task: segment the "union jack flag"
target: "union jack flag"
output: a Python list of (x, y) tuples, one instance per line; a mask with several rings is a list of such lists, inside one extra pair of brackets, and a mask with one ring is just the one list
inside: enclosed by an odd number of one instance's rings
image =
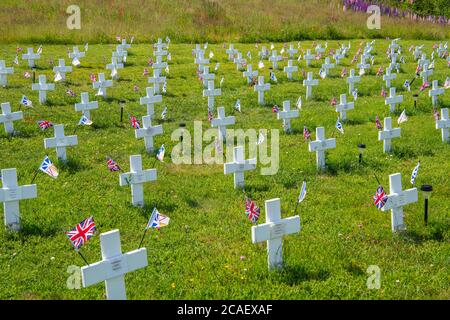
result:
[(310, 133), (307, 127), (305, 126), (304, 125), (303, 134), (305, 140), (306, 140), (310, 139)]
[(382, 186), (380, 185), (377, 190), (375, 196), (373, 197), (374, 201), (374, 205), (380, 210), (386, 203), (388, 199)]
[(376, 126), (378, 130), (382, 130), (382, 125), (380, 121), (378, 116), (376, 116)]
[(66, 94), (72, 97), (76, 97), (76, 94), (70, 89), (69, 88), (66, 92)]
[(330, 104), (333, 106), (336, 106), (337, 102), (337, 101), (336, 97), (333, 97), (331, 101), (330, 100)]
[(428, 81), (425, 81), (420, 87), (420, 91), (422, 91), (429, 87), (430, 85)]
[(138, 120), (135, 118), (137, 117), (131, 116), (130, 119), (131, 126), (135, 129), (140, 129), (140, 124)]
[(90, 81), (92, 82), (96, 82), (96, 78), (95, 74), (91, 73), (90, 76)]
[(107, 165), (108, 169), (112, 172), (119, 171), (122, 169), (120, 167), (113, 159), (109, 158), (107, 160)]
[(256, 224), (259, 218), (260, 214), (260, 209), (256, 204), (255, 202), (250, 199), (246, 198), (246, 205), (245, 212), (247, 216), (247, 217), (252, 223)]
[(274, 113), (278, 113), (279, 111), (279, 109), (277, 105), (274, 105), (272, 109), (273, 114)]
[(78, 250), (93, 236), (96, 229), (95, 223), (92, 216), (79, 223), (74, 229), (66, 233), (67, 236), (76, 250)]
[(53, 126), (52, 122), (45, 120), (38, 121), (38, 123), (39, 126), (43, 131)]

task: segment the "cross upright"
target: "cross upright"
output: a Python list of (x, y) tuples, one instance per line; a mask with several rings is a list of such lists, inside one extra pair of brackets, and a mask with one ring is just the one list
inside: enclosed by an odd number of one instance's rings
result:
[(67, 159), (66, 148), (68, 147), (77, 145), (78, 141), (77, 136), (73, 135), (74, 136), (65, 136), (64, 131), (64, 125), (55, 125), (54, 128), (55, 136), (52, 138), (48, 138), (44, 139), (44, 145), (45, 149), (56, 148), (57, 158), (65, 162)]
[(85, 52), (80, 52), (78, 48), (78, 46), (74, 46), (73, 48), (73, 52), (69, 53), (69, 58), (74, 59), (75, 59), (75, 58), (79, 60), (81, 58), (85, 57)]
[(221, 141), (226, 141), (226, 126), (235, 124), (235, 118), (234, 116), (230, 116), (226, 117), (225, 114), (225, 109), (224, 107), (220, 107), (218, 108), (217, 109), (218, 117), (214, 119), (211, 120), (211, 127), (217, 127), (219, 132), (219, 136), (221, 139)]
[(45, 104), (46, 100), (46, 95), (47, 91), (53, 91), (55, 88), (55, 84), (47, 83), (46, 82), (46, 76), (44, 75), (39, 75), (39, 83), (33, 83), (32, 86), (32, 90), (37, 91), (35, 90), (39, 91), (39, 100), (40, 104)]
[(11, 107), (9, 102), (7, 102), (1, 104), (1, 108), (2, 112), (0, 115), (0, 124), (4, 124), (5, 129), (6, 133), (10, 134), (14, 134), (14, 129), (13, 122), (16, 121), (23, 119), (23, 115), (22, 111), (15, 112), (11, 112)]
[(341, 49), (337, 49), (335, 55), (334, 53), (333, 57), (335, 61), (336, 65), (339, 65), (340, 61), (346, 56), (343, 54)]
[(234, 47), (234, 44), (230, 44), (228, 50), (227, 48), (226, 52), (228, 55), (228, 60), (231, 61), (234, 59), (234, 55), (238, 52), (237, 51)]
[(322, 68), (325, 72), (325, 75), (328, 76), (329, 74), (329, 70), (335, 67), (335, 65), (331, 63), (330, 62), (330, 58), (328, 57), (326, 57), (324, 63), (323, 65), (322, 63)]
[(244, 189), (244, 172), (250, 170), (256, 170), (256, 158), (251, 159), (247, 160), (244, 159), (244, 146), (238, 146), (234, 148), (233, 158), (233, 162), (227, 163), (224, 164), (224, 174), (234, 174), (234, 187), (235, 189), (239, 188)]
[(248, 85), (249, 84), (253, 82), (253, 78), (258, 76), (258, 70), (253, 71), (252, 69), (252, 65), (250, 64), (248, 64), (247, 67), (247, 71), (244, 71), (243, 73), (243, 77), (246, 77)]
[(203, 69), (202, 78), (203, 82), (203, 86), (207, 89), (208, 81), (216, 79), (215, 78), (215, 74), (209, 72), (209, 68), (208, 66), (204, 66)]
[(432, 75), (433, 74), (433, 70), (428, 68), (429, 65), (426, 63), (424, 63), (423, 67), (423, 71), (421, 72), (421, 76), (423, 80), (423, 84), (424, 83), (428, 81), (428, 77)]
[(400, 137), (401, 135), (401, 128), (392, 128), (392, 121), (391, 117), (386, 117), (384, 120), (384, 126), (383, 130), (379, 131), (378, 134), (378, 139), (379, 141), (383, 140), (383, 153), (387, 153), (391, 151), (391, 139)]
[(325, 52), (325, 48), (322, 47), (321, 44), (318, 44), (315, 48), (315, 50), (316, 54), (320, 54), (324, 52)]
[(131, 44), (128, 44), (126, 39), (122, 39), (121, 44), (119, 46), (122, 48), (120, 49), (126, 51), (129, 50), (131, 48)]
[(369, 69), (371, 65), (366, 62), (366, 58), (362, 56), (361, 57), (361, 62), (356, 66), (360, 69), (364, 69), (362, 70)]
[(386, 87), (389, 88), (391, 88), (391, 80), (393, 80), (398, 76), (394, 73), (391, 73), (391, 69), (387, 67), (385, 75), (383, 75), (383, 79), (386, 83)]
[(76, 103), (75, 105), (75, 109), (76, 113), (81, 111), (83, 115), (89, 119), (91, 119), (90, 110), (98, 109), (98, 102), (96, 101), (89, 102), (89, 93), (85, 92), (81, 93), (81, 103)]
[[(194, 48), (192, 51), (194, 54), (195, 58), (196, 60), (197, 59), (200, 52), (203, 51), (201, 48), (200, 44), (196, 44), (195, 50)], [(195, 59), (194, 61), (195, 64)]]
[(277, 55), (277, 50), (272, 50), (272, 54), (269, 58), (269, 62), (270, 61), (272, 62), (272, 66), (274, 70), (278, 69), (278, 62), (283, 60), (282, 56), (281, 55)]
[(316, 158), (317, 170), (321, 170), (325, 169), (325, 150), (330, 149), (336, 148), (336, 138), (325, 139), (325, 131), (324, 127), (316, 127), (316, 141), (309, 141), (309, 152), (316, 152)]
[(450, 137), (449, 133), (450, 123), (449, 112), (448, 108), (442, 108), (441, 111), (441, 119), (436, 121), (436, 129), (441, 129), (442, 131), (442, 139), (443, 143), (450, 142)]
[(136, 139), (139, 139), (144, 138), (145, 146), (148, 153), (152, 153), (154, 149), (153, 142), (153, 138), (155, 135), (159, 135), (163, 134), (163, 129), (162, 125), (152, 126), (151, 121), (151, 116), (146, 116), (142, 117), (142, 121), (143, 127), (135, 130), (135, 135)]
[(264, 96), (264, 92), (270, 89), (271, 86), (270, 83), (264, 83), (264, 76), (259, 76), (258, 78), (258, 82), (254, 87), (254, 91), (258, 92), (258, 104), (260, 105), (264, 105), (265, 103)]
[(156, 50), (158, 51), (153, 51), (153, 55), (156, 57), (161, 57), (161, 58), (166, 56), (168, 55), (168, 51), (166, 50)]
[(156, 169), (142, 170), (142, 159), (141, 155), (130, 155), (130, 172), (120, 174), (119, 178), (120, 178), (119, 182), (120, 186), (126, 186), (131, 185), (132, 201), (133, 206), (144, 207), (144, 191), (143, 184), (150, 181), (155, 181), (157, 178), (157, 173)]
[(112, 54), (112, 57), (114, 57), (117, 59), (117, 63), (123, 63), (126, 61), (128, 54), (126, 50), (122, 50), (121, 44), (116, 47), (116, 52), (115, 50)]
[(284, 67), (284, 71), (287, 75), (287, 78), (290, 80), (292, 80), (292, 73), (296, 72), (298, 71), (298, 67), (293, 65), (293, 60), (288, 60), (288, 65)]
[(308, 100), (312, 95), (312, 88), (313, 86), (317, 86), (319, 83), (320, 82), (316, 79), (313, 79), (313, 74), (312, 72), (308, 72), (307, 75), (307, 79), (303, 80), (303, 86), (306, 86), (306, 100)]
[(288, 54), (290, 59), (294, 59), (296, 54), (298, 53), (298, 49), (295, 49), (293, 45), (294, 44), (290, 44), (288, 50), (287, 48), (287, 52)]
[(432, 88), (429, 92), (429, 96), (431, 97), (432, 101), (432, 105), (434, 106), (437, 104), (438, 98), (439, 95), (444, 94), (444, 88), (439, 88), (438, 85), (438, 80), (433, 80), (432, 83)]
[(102, 95), (105, 99), (106, 97), (107, 89), (108, 87), (112, 87), (113, 83), (113, 81), (111, 80), (106, 80), (105, 77), (104, 73), (99, 73), (98, 76), (98, 80), (97, 82), (93, 82), (93, 87), (94, 89), (98, 89), (98, 93), (95, 95)]
[(403, 102), (403, 95), (396, 95), (396, 89), (395, 87), (391, 87), (390, 90), (390, 95), (385, 100), (385, 105), (390, 105), (390, 112), (394, 112), (396, 107), (396, 104), (399, 104)]
[(153, 87), (147, 87), (146, 90), (146, 96), (140, 98), (140, 104), (142, 105), (146, 105), (147, 107), (147, 115), (151, 117), (154, 115), (154, 104), (157, 103), (161, 103), (162, 101), (162, 96), (160, 95), (156, 95), (155, 96)]
[(361, 81), (361, 77), (355, 75), (355, 70), (353, 69), (351, 69), (349, 75), (347, 79), (347, 82), (349, 86), (349, 94), (352, 94), (355, 88), (355, 83), (359, 83)]
[(306, 53), (303, 58), (306, 62), (306, 66), (310, 66), (311, 61), (314, 60), (315, 57), (312, 53), (311, 55), (311, 51), (312, 50), (308, 49), (307, 48)]
[(208, 88), (204, 90), (203, 91), (203, 97), (207, 97), (208, 99), (208, 110), (212, 111), (214, 108), (214, 104), (215, 96), (220, 96), (221, 94), (221, 89), (215, 89), (214, 86), (214, 80), (209, 80), (208, 83)]
[(160, 69), (154, 69), (153, 76), (148, 78), (148, 83), (153, 84), (154, 93), (157, 94), (161, 93), (160, 92), (160, 85), (163, 85), (166, 81), (166, 77), (160, 75)]
[(117, 59), (118, 58), (113, 56), (111, 59), (111, 63), (106, 65), (106, 69), (107, 69), (112, 71), (111, 76), (113, 79), (117, 79), (118, 77), (118, 69), (123, 69), (124, 67), (123, 63), (119, 63), (117, 60)]
[(422, 54), (422, 51), (423, 45), (421, 46), (416, 46), (413, 53), (414, 57), (415, 60), (419, 60)]
[(31, 69), (32, 68), (35, 66), (35, 60), (41, 59), (40, 58), (40, 54), (34, 53), (33, 52), (33, 48), (28, 48), (27, 51), (27, 53), (22, 55), (22, 59), (24, 60), (28, 60), (28, 65)]
[(154, 69), (154, 74), (158, 76), (160, 75), (162, 70), (168, 66), (167, 62), (163, 62), (162, 57), (163, 56), (156, 56), (156, 60), (154, 64), (152, 66), (153, 71)]
[(278, 120), (282, 119), (283, 121), (283, 127), (285, 132), (288, 133), (291, 131), (291, 119), (300, 117), (299, 116), (299, 110), (295, 109), (296, 110), (291, 110), (290, 107), (290, 102), (290, 100), (283, 101), (283, 111), (279, 111), (277, 114), (277, 118)]
[(413, 188), (405, 190), (402, 190), (401, 174), (399, 173), (389, 175), (390, 187), (390, 193), (391, 194), (387, 195), (388, 199), (385, 204), (380, 210), (384, 212), (391, 209), (391, 222), (392, 232), (406, 229), (403, 219), (403, 207), (408, 204), (413, 203), (418, 201), (418, 193), (417, 188)]
[(21, 227), (20, 220), (20, 214), (19, 201), (28, 199), (37, 198), (37, 189), (36, 185), (30, 185), (18, 186), (17, 173), (15, 168), (10, 169), (2, 169), (1, 172), (2, 188), (0, 188), (0, 202), (3, 202), (5, 226), (14, 231), (19, 231)]
[(59, 59), (58, 62), (59, 64), (53, 68), (53, 72), (57, 73), (59, 72), (61, 76), (63, 81), (65, 81), (66, 77), (66, 73), (72, 72), (72, 66), (66, 66), (65, 64), (65, 60), (63, 59)]
[(242, 53), (238, 52), (235, 58), (234, 57), (234, 62), (236, 65), (238, 71), (242, 69), (245, 64), (246, 66), (246, 59), (242, 57)]
[(340, 114), (340, 119), (344, 121), (347, 119), (346, 115), (348, 110), (350, 110), (354, 109), (354, 102), (347, 102), (346, 95), (347, 94), (341, 94), (340, 97), (340, 104), (336, 105), (336, 112), (339, 112)]
[(154, 47), (159, 51), (163, 50), (168, 48), (168, 44), (167, 43), (163, 43), (161, 38), (158, 38), (157, 43), (153, 45), (155, 46)]
[(258, 243), (264, 241), (268, 242), (267, 243), (268, 266), (269, 270), (281, 268), (283, 266), (282, 253), (282, 245), (283, 237), (289, 234), (299, 233), (301, 228), (300, 222), (300, 218), (298, 215), (283, 219), (281, 217), (280, 198), (275, 199), (267, 200), (265, 203), (266, 219), (266, 223), (255, 226), (252, 226), (252, 243)]
[(81, 267), (82, 283), (84, 288), (98, 283), (105, 282), (107, 300), (126, 300), (125, 276), (126, 274), (148, 266), (147, 248), (142, 248), (123, 254), (121, 248), (120, 234), (118, 230), (114, 230), (100, 234), (100, 239), (102, 256), (102, 260), (90, 265)]
[(14, 70), (12, 67), (7, 67), (5, 66), (5, 62), (4, 60), (0, 60), (0, 86), (6, 87), (7, 85), (7, 78), (8, 74), (13, 74)]
[(431, 61), (426, 58), (426, 54), (424, 53), (422, 53), (421, 57), (418, 62), (420, 66), (429, 65), (430, 62)]
[(194, 62), (197, 64), (198, 64), (198, 70), (199, 72), (203, 72), (203, 69), (205, 65), (209, 64), (209, 59), (206, 59), (204, 56), (204, 52), (202, 49), (198, 54), (198, 55)]

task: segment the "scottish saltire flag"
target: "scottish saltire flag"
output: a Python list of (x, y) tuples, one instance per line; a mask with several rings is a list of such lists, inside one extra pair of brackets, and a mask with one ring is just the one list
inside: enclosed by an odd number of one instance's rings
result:
[(122, 169), (120, 167), (113, 159), (109, 158), (107, 160), (107, 165), (108, 169), (112, 172), (119, 171)]
[(300, 193), (298, 197), (298, 203), (302, 202), (304, 199), (306, 195), (306, 181), (303, 181)]
[(163, 162), (165, 153), (165, 149), (164, 144), (162, 144), (157, 153), (156, 157), (159, 161)]
[(72, 64), (74, 66), (79, 66), (80, 64), (80, 62), (78, 58), (76, 56), (74, 59), (73, 57)]
[(407, 121), (408, 119), (406, 113), (406, 109), (404, 109), (398, 119), (398, 124), (400, 124)]
[(311, 139), (310, 138), (310, 133), (307, 127), (305, 125), (303, 131), (303, 136), (305, 140)]
[(378, 130), (382, 130), (382, 125), (379, 119), (378, 114), (376, 117), (376, 126)]
[(420, 160), (417, 165), (415, 167), (412, 172), (411, 179), (411, 183), (413, 186), (417, 177), (420, 165)]
[(278, 113), (279, 111), (279, 109), (277, 105), (274, 105), (272, 109), (273, 114), (274, 113)]
[(78, 224), (75, 228), (68, 232), (66, 232), (67, 237), (68, 237), (75, 249), (75, 250), (79, 250), (94, 234), (96, 230), (95, 222), (92, 216), (91, 216)]
[(93, 122), (84, 115), (83, 114), (78, 124), (79, 125), (85, 125), (89, 126), (93, 124)]
[(388, 196), (386, 195), (384, 190), (382, 186), (380, 185), (377, 190), (375, 196), (373, 197), (374, 203), (375, 206), (380, 210), (386, 203), (388, 199)]
[(253, 200), (246, 198), (246, 202), (245, 213), (248, 219), (254, 224), (256, 224), (259, 218), (260, 214), (260, 209)]
[(166, 119), (167, 111), (167, 107), (165, 107), (161, 114), (161, 117), (164, 121)]
[(137, 117), (131, 116), (130, 115), (130, 120), (131, 126), (135, 129), (140, 129), (141, 127), (139, 121), (135, 118)]
[(241, 108), (240, 99), (237, 99), (236, 103), (235, 104), (234, 108), (240, 112), (241, 112)]
[(164, 215), (160, 214), (156, 207), (153, 210), (147, 225), (145, 229), (146, 230), (153, 228), (159, 229), (168, 225), (170, 221), (170, 218)]
[(56, 179), (57, 178), (59, 174), (57, 169), (56, 167), (46, 155), (45, 157), (39, 168), (41, 171), (45, 173), (51, 177)]
[(30, 100), (24, 95), (23, 95), (21, 100), (20, 103), (20, 104), (25, 106), (28, 107), (32, 107), (32, 103), (31, 100)]
[(339, 116), (338, 116), (336, 124), (336, 129), (342, 133), (343, 134), (344, 134), (344, 130), (341, 121), (340, 123), (340, 119)]
[(38, 124), (42, 131), (43, 131), (53, 126), (52, 122), (44, 120), (40, 120), (42, 121), (38, 121)]
[(302, 108), (302, 98), (300, 95), (299, 97), (296, 104), (297, 108), (300, 109)]

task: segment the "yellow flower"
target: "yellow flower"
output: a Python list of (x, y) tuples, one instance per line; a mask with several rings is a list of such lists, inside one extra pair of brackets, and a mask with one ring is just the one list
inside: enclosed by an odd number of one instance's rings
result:
[(172, 283), (171, 286), (174, 290), (176, 286), (176, 284), (174, 283)]

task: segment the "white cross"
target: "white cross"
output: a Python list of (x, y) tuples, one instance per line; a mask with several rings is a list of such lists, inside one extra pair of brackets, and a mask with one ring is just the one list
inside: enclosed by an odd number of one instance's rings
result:
[[(127, 50), (131, 48), (131, 44), (127, 44), (127, 43), (126, 39), (122, 39), (121, 44), (119, 45), (121, 48), (121, 49), (126, 51)], [(160, 38), (159, 40), (161, 40)]]
[(116, 47), (116, 51), (112, 53), (112, 57), (114, 57), (117, 59), (117, 63), (121, 63), (125, 62), (128, 55), (127, 51), (122, 49), (121, 45), (119, 45)]
[(287, 101), (283, 101), (283, 111), (279, 111), (277, 114), (277, 118), (278, 120), (282, 119), (283, 121), (283, 127), (285, 132), (287, 133), (291, 131), (291, 119), (300, 117), (299, 116), (299, 110), (295, 109), (296, 110), (291, 110), (290, 107), (290, 100), (285, 100)]
[(428, 76), (432, 75), (433, 74), (433, 70), (428, 68), (428, 64), (426, 62), (423, 66), (423, 71), (421, 72), (421, 76), (423, 80), (423, 84), (424, 83), (428, 81)]
[(290, 81), (292, 78), (292, 73), (296, 72), (298, 71), (298, 67), (293, 65), (293, 60), (288, 60), (288, 65), (284, 67), (284, 71), (287, 75), (287, 77)]
[(308, 72), (307, 77), (307, 79), (303, 80), (303, 86), (306, 86), (306, 100), (308, 100), (312, 95), (312, 88), (313, 86), (317, 86), (319, 83), (320, 82), (316, 79), (313, 79), (313, 74), (312, 72)]
[(96, 101), (89, 102), (89, 93), (85, 92), (81, 93), (81, 103), (76, 103), (75, 105), (75, 109), (76, 113), (81, 111), (83, 115), (89, 119), (91, 119), (90, 110), (97, 109), (98, 109), (98, 102)]
[(108, 300), (126, 300), (125, 274), (144, 268), (148, 266), (147, 249), (142, 248), (123, 254), (121, 248), (120, 234), (118, 230), (113, 230), (100, 235), (101, 248), (102, 256), (102, 260), (93, 264), (81, 267), (82, 283), (84, 288), (105, 281), (106, 295)]
[(162, 101), (162, 96), (160, 95), (154, 95), (154, 89), (151, 87), (147, 87), (146, 90), (146, 96), (140, 98), (140, 104), (142, 105), (146, 105), (147, 107), (147, 115), (151, 117), (154, 115), (154, 104), (157, 103), (161, 103)]
[(238, 52), (235, 59), (234, 60), (234, 64), (235, 62), (238, 71), (242, 69), (243, 65), (247, 64), (246, 63), (246, 59), (242, 58), (242, 53)]
[(347, 82), (349, 86), (349, 94), (352, 94), (354, 90), (355, 83), (359, 83), (361, 81), (361, 77), (359, 76), (355, 76), (355, 70), (351, 68), (350, 73), (347, 79)]
[(37, 189), (36, 185), (30, 185), (18, 186), (17, 175), (16, 169), (1, 169), (2, 188), (0, 188), (0, 202), (3, 202), (4, 212), (5, 226), (14, 231), (20, 230), (20, 218), (19, 201), (22, 200), (36, 198), (37, 196)]
[(93, 82), (93, 88), (95, 89), (99, 89), (97, 96), (98, 95), (102, 95), (105, 99), (106, 97), (106, 90), (108, 87), (112, 87), (113, 83), (112, 80), (106, 80), (105, 77), (104, 73), (100, 73), (98, 74), (99, 78), (97, 82)]
[(269, 61), (273, 62), (272, 63), (272, 66), (274, 70), (278, 69), (278, 61), (282, 61), (283, 60), (282, 56), (278, 55), (277, 54), (277, 50), (273, 50), (272, 53), (273, 54), (269, 57)]
[(133, 206), (144, 206), (143, 183), (151, 181), (155, 181), (157, 178), (157, 173), (156, 169), (152, 169), (142, 170), (142, 159), (141, 155), (130, 155), (130, 172), (120, 174), (119, 178), (121, 178), (119, 182), (120, 186), (126, 186), (131, 185), (132, 198), (132, 202)]
[(44, 75), (39, 75), (39, 83), (33, 83), (32, 86), (32, 90), (38, 90), (39, 92), (39, 101), (41, 104), (45, 104), (46, 100), (46, 92), (49, 91), (53, 91), (55, 88), (55, 84), (50, 84), (52, 83), (47, 84), (46, 81), (46, 76)]
[(379, 141), (383, 140), (383, 153), (387, 153), (391, 151), (391, 139), (400, 137), (401, 135), (401, 128), (392, 128), (392, 120), (389, 116), (384, 119), (384, 126), (383, 130), (378, 132), (378, 139)]
[(416, 46), (413, 53), (414, 55), (414, 59), (417, 60), (421, 57), (422, 53), (422, 51), (423, 45), (421, 46)]
[(370, 68), (370, 64), (366, 63), (366, 57), (365, 59), (362, 55), (361, 57), (361, 61), (359, 65), (358, 63), (357, 67), (360, 69), (368, 69)]
[(346, 55), (342, 54), (342, 50), (341, 49), (337, 49), (335, 55), (333, 55), (333, 57), (335, 61), (336, 65), (339, 65), (341, 58), (342, 60), (345, 56)]
[(391, 48), (391, 55), (390, 53), (391, 63), (394, 65), (396, 65), (396, 63), (398, 55), (393, 48), (392, 50)]
[(143, 127), (135, 130), (135, 135), (136, 139), (139, 139), (144, 138), (145, 146), (148, 153), (152, 153), (153, 151), (153, 136), (163, 134), (163, 129), (162, 125), (154, 126), (152, 126), (151, 121), (151, 116), (143, 116), (142, 121)]
[(28, 48), (27, 50), (27, 54), (23, 54), (22, 57), (23, 60), (28, 60), (28, 65), (31, 69), (32, 68), (35, 66), (35, 60), (36, 60), (40, 59), (40, 55), (41, 54), (33, 53), (33, 48)]
[(450, 123), (448, 108), (444, 108), (442, 109), (441, 110), (441, 119), (436, 121), (436, 129), (441, 129), (442, 131), (442, 140), (445, 144), (445, 142), (450, 142), (450, 137), (449, 133)]
[(288, 50), (287, 48), (287, 52), (289, 55), (290, 59), (294, 59), (295, 54), (299, 53), (298, 52), (298, 49), (295, 49), (293, 45), (294, 44), (290, 44)]
[(329, 70), (335, 67), (335, 65), (331, 63), (330, 62), (330, 58), (328, 57), (326, 57), (324, 63), (323, 65), (322, 63), (322, 68), (325, 72), (325, 75), (328, 76), (329, 74)]
[[(157, 56), (156, 59), (155, 63), (153, 63), (152, 68), (154, 71), (154, 74), (156, 74), (159, 76), (161, 74), (161, 70), (162, 70), (167, 67), (167, 62), (163, 62), (162, 60), (162, 56)], [(156, 70), (158, 72), (156, 73), (155, 72)]]
[(421, 56), (421, 57), (418, 62), (420, 66), (424, 66), (425, 64), (429, 65), (430, 61), (431, 60), (426, 59), (426, 55), (424, 52)]
[(203, 67), (208, 64), (209, 64), (209, 59), (206, 59), (204, 56), (204, 51), (201, 50), (198, 54), (196, 59), (195, 59), (194, 63), (198, 64), (198, 69), (201, 73), (203, 71)]
[(7, 67), (5, 66), (5, 62), (4, 60), (0, 60), (0, 86), (7, 86), (7, 75), (9, 74), (13, 74), (14, 70), (12, 67)]
[(256, 158), (251, 159), (247, 160), (244, 160), (244, 150), (243, 146), (238, 146), (234, 148), (233, 158), (233, 162), (227, 163), (224, 164), (224, 174), (229, 174), (234, 173), (234, 189), (240, 188), (244, 189), (244, 172), (250, 170), (256, 169)]
[(13, 134), (14, 132), (13, 122), (19, 120), (23, 119), (23, 115), (22, 111), (15, 112), (11, 112), (10, 102), (5, 102), (7, 103), (2, 103), (1, 106), (2, 114), (0, 114), (0, 124), (3, 123), (5, 128), (6, 133)]
[(437, 103), (438, 99), (438, 95), (444, 94), (444, 89), (438, 87), (438, 82), (437, 80), (433, 80), (432, 84), (432, 88), (429, 92), (429, 96), (430, 96), (432, 100), (432, 104), (434, 107)]
[(167, 43), (163, 43), (161, 38), (158, 38), (157, 43), (153, 46), (157, 48), (157, 50), (161, 50), (166, 49), (168, 48), (168, 44)]
[(195, 55), (195, 59), (199, 58), (198, 57), (198, 54), (202, 51), (203, 51), (201, 48), (200, 44), (196, 44), (195, 50), (194, 48), (193, 51)]
[(336, 148), (336, 138), (325, 139), (325, 131), (324, 127), (316, 127), (316, 141), (310, 141), (309, 146), (309, 152), (316, 152), (316, 159), (317, 169), (321, 170), (325, 168), (325, 151), (328, 149)]
[(443, 44), (441, 43), (440, 42), (438, 49), (437, 48), (438, 55), (439, 57), (443, 57), (443, 55), (447, 50)]
[(247, 67), (247, 71), (244, 71), (242, 76), (247, 78), (247, 82), (248, 84), (252, 83), (253, 79), (253, 78), (258, 76), (258, 70), (253, 71), (252, 69), (252, 65), (250, 64), (248, 64)]
[(237, 50), (235, 49), (233, 44), (230, 44), (228, 50), (227, 48), (226, 52), (228, 55), (228, 60), (232, 61), (234, 57), (235, 53), (236, 55)]
[(202, 78), (204, 87), (207, 88), (208, 82), (210, 80), (214, 80), (215, 78), (215, 74), (213, 73), (209, 73), (209, 68), (208, 66), (204, 66), (203, 69)]
[(269, 53), (266, 47), (264, 46), (262, 46), (261, 51), (259, 53), (260, 58), (263, 59), (268, 58), (266, 57), (270, 54)]
[(54, 125), (55, 138), (48, 138), (44, 139), (44, 145), (45, 149), (56, 148), (57, 156), (60, 160), (65, 161), (67, 160), (66, 149), (68, 147), (77, 145), (78, 141), (77, 136), (73, 135), (74, 136), (65, 136), (64, 131), (64, 125)]
[(213, 110), (214, 106), (214, 102), (215, 96), (220, 96), (221, 94), (221, 89), (215, 89), (214, 86), (214, 80), (209, 80), (208, 83), (208, 88), (204, 90), (203, 91), (203, 97), (207, 97), (208, 99), (208, 110)]
[(161, 57), (166, 56), (168, 55), (168, 51), (166, 50), (156, 50), (158, 51), (153, 51), (154, 56), (159, 57), (159, 56)]
[(268, 270), (281, 268), (283, 263), (282, 256), (282, 244), (283, 236), (300, 232), (301, 227), (300, 224), (300, 218), (298, 215), (283, 219), (281, 218), (280, 199), (276, 197), (276, 199), (267, 200), (265, 203), (266, 217), (266, 223), (255, 226), (252, 226), (252, 243), (258, 243), (267, 240)]
[(390, 90), (390, 95), (385, 100), (385, 105), (390, 105), (390, 112), (394, 112), (396, 107), (396, 104), (401, 104), (399, 103), (403, 102), (403, 95), (396, 95), (396, 89), (395, 87), (391, 87)]
[(306, 53), (304, 56), (304, 60), (306, 60), (306, 66), (309, 66), (311, 62), (315, 57), (312, 53), (311, 55), (311, 51), (312, 50), (308, 49), (307, 48)]
[(81, 58), (85, 57), (85, 52), (80, 52), (77, 46), (74, 46), (73, 48), (73, 52), (71, 53), (69, 53), (69, 58), (74, 59), (75, 59), (75, 58), (79, 60)]
[(218, 127), (219, 135), (222, 140), (222, 141), (226, 141), (226, 126), (229, 125), (234, 125), (235, 123), (235, 118), (234, 116), (230, 116), (226, 117), (225, 114), (225, 108), (223, 107), (219, 107), (218, 109), (217, 107), (218, 117), (216, 118), (211, 120), (211, 127)]
[(341, 94), (340, 97), (340, 104), (336, 105), (336, 112), (340, 112), (340, 118), (341, 120), (345, 120), (347, 119), (346, 114), (347, 111), (350, 110), (354, 109), (354, 102), (347, 102), (346, 98), (346, 94)]
[[(122, 69), (124, 68), (123, 63), (118, 63), (117, 58), (113, 56), (111, 59), (111, 63), (106, 65), (106, 69), (111, 70), (112, 72), (112, 77), (113, 79), (117, 79), (118, 77), (118, 69)], [(114, 71), (115, 69), (115, 74), (113, 73)]]
[(152, 66), (156, 66), (153, 71), (153, 77), (149, 77), (147, 82), (153, 84), (154, 93), (157, 94), (161, 93), (160, 92), (160, 84), (164, 84), (166, 81), (166, 77), (162, 76), (161, 75), (161, 68), (163, 63), (159, 62), (161, 63), (156, 63)]
[(406, 228), (403, 221), (403, 206), (408, 204), (413, 203), (418, 201), (418, 195), (417, 188), (413, 188), (405, 190), (402, 190), (401, 174), (399, 173), (389, 175), (390, 187), (390, 194), (388, 195), (388, 199), (385, 204), (381, 209), (383, 212), (391, 209), (391, 221), (392, 231), (395, 232), (399, 230), (405, 230)]
[(270, 89), (271, 86), (270, 83), (264, 84), (264, 76), (259, 76), (258, 79), (258, 84), (254, 86), (254, 91), (258, 92), (258, 103), (259, 105), (263, 105), (265, 104), (264, 97), (264, 92)]
[(386, 87), (389, 88), (391, 87), (391, 80), (394, 80), (397, 76), (397, 74), (393, 74), (392, 75), (390, 67), (386, 71), (385, 75), (383, 75), (383, 79), (386, 83)]
[(72, 72), (72, 68), (71, 66), (67, 66), (65, 65), (65, 61), (64, 59), (60, 59), (58, 60), (59, 64), (53, 68), (53, 72), (57, 73), (59, 72), (61, 76), (63, 81), (66, 79), (66, 73)]
[(315, 50), (317, 54), (325, 52), (325, 48), (323, 48), (322, 49), (321, 44), (318, 44), (315, 48)]

